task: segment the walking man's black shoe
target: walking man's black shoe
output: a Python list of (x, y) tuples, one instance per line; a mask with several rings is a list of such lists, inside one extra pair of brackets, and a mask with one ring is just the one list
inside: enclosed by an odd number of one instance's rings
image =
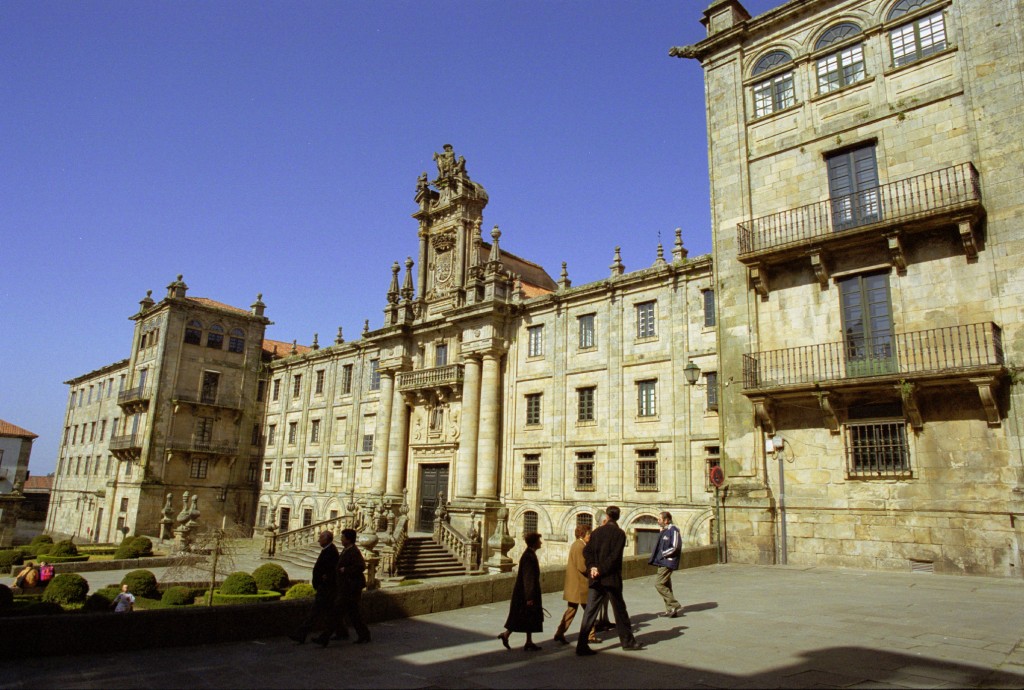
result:
[(576, 652), (576, 656), (590, 656), (595, 655), (598, 653), (587, 645), (582, 647), (577, 647)]
[(626, 651), (640, 651), (645, 649), (645, 645), (635, 640), (622, 645), (622, 649)]

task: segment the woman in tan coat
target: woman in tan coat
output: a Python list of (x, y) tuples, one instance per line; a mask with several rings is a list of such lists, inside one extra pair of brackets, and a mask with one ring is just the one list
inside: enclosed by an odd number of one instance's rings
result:
[[(554, 640), (565, 644), (569, 644), (565, 637), (565, 633), (571, 625), (580, 606), (585, 608), (589, 589), (589, 580), (583, 550), (590, 537), (591, 527), (584, 525), (578, 525), (575, 530), (576, 541), (570, 547), (566, 569), (563, 596), (567, 603), (567, 607), (555, 633)], [(592, 630), (589, 642), (600, 642)]]

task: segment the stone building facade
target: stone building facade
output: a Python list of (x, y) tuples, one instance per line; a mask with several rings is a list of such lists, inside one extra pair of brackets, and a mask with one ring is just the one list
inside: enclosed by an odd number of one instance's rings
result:
[(753, 19), (736, 0), (713, 1), (703, 15), (708, 37), (696, 45), (673, 48), (670, 54), (700, 60), (706, 84), (719, 353), (721, 389), (722, 462), (729, 479), (725, 520), (730, 559), (1019, 576), (1024, 548), (1020, 385), (1016, 384), (1024, 345), (1021, 304), (1024, 288), (1021, 124), (1024, 111), (1022, 4), (966, 0), (795, 0)]
[(421, 175), (416, 192), (418, 235), (415, 257), (393, 265), (382, 328), (365, 331), (357, 342), (344, 341), (276, 361), (269, 367), (260, 496), (256, 523), (289, 531), (343, 514), (349, 502), (377, 501), (394, 506), (408, 499), (413, 530), (431, 532), (438, 500), (444, 501), (452, 526), (466, 535), (474, 528), (486, 538), (495, 529), (497, 508), (506, 506), (512, 534), (535, 528), (546, 535), (546, 559), (562, 560), (578, 520), (593, 523), (610, 501), (623, 507), (623, 524), (643, 550), (659, 509), (671, 509), (696, 544), (710, 539), (709, 491), (704, 479), (707, 462), (717, 460), (719, 421), (706, 384), (684, 384), (683, 366), (692, 359), (711, 374), (717, 365), (710, 257), (688, 259), (679, 236), (668, 258), (660, 246), (651, 267), (627, 273), (616, 249), (609, 279), (573, 288), (564, 266), (557, 282), (538, 265), (502, 250), (497, 226), (486, 243), (481, 235), (487, 192), (467, 175), (464, 161), (448, 146), (436, 156), (439, 176), (431, 182)]

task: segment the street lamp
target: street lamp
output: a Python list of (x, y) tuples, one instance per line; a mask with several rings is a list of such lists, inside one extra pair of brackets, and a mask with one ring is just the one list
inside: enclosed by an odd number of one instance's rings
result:
[(693, 360), (689, 360), (683, 371), (686, 380), (689, 385), (694, 385), (698, 380), (700, 373), (700, 368)]

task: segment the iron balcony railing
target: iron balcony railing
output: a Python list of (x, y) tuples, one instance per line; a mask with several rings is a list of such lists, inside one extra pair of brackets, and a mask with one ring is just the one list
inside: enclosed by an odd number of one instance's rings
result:
[(127, 435), (111, 436), (108, 448), (113, 451), (116, 450), (141, 449), (142, 445), (141, 434), (131, 434)]
[(889, 224), (923, 218), (958, 207), (979, 204), (981, 196), (978, 172), (970, 162), (957, 165), (842, 196), (760, 217), (738, 224), (738, 251), (740, 258), (752, 253), (781, 249), (827, 238), (833, 234), (882, 223)]
[(175, 401), (206, 405), (234, 409), (240, 408), (240, 396), (236, 395), (228, 395), (221, 392), (209, 393), (208, 392), (198, 393), (194, 391), (177, 391), (174, 396)]
[(463, 382), (464, 368), (463, 364), (450, 364), (444, 366), (398, 373), (397, 385), (399, 390), (412, 390), (442, 386), (450, 386), (459, 385)]
[(122, 391), (118, 393), (117, 401), (119, 405), (148, 401), (151, 393), (149, 388), (145, 386), (139, 386), (134, 388)]
[(222, 442), (214, 443), (209, 441), (194, 439), (173, 439), (167, 442), (167, 449), (193, 453), (205, 453), (223, 455), (235, 455), (238, 451), (238, 444), (231, 442)]
[(845, 341), (759, 352), (744, 356), (744, 390), (759, 390), (776, 387), (805, 385), (854, 378), (949, 372), (1004, 365), (1000, 328), (993, 323), (979, 323), (970, 325), (946, 327), (884, 336), (871, 339), (851, 338)]

